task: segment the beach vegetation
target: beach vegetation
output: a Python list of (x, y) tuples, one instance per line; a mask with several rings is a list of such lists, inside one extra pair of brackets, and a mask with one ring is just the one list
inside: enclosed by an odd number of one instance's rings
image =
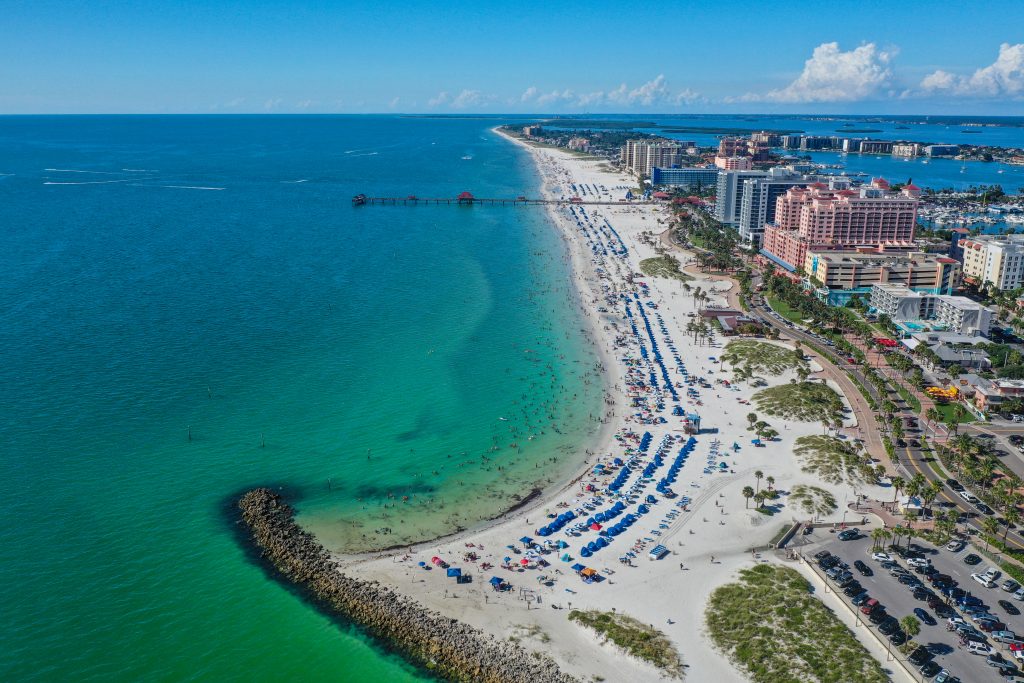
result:
[(629, 616), (616, 612), (604, 612), (596, 610), (571, 610), (568, 619), (591, 629), (629, 654), (654, 665), (671, 676), (681, 678), (683, 670), (681, 658), (666, 635), (660, 631)]
[(834, 422), (837, 416), (841, 416), (844, 408), (841, 398), (836, 392), (824, 383), (803, 381), (759, 390), (752, 398), (758, 409), (766, 414), (785, 419), (808, 422)]
[(847, 483), (853, 486), (866, 483), (873, 483), (877, 478), (873, 467), (869, 460), (849, 442), (829, 435), (806, 435), (796, 439), (793, 452), (801, 461), (801, 470), (817, 476), (828, 483), (835, 484)]
[(754, 683), (881, 683), (889, 680), (885, 671), (833, 612), (815, 597), (807, 580), (794, 569), (770, 564), (760, 564), (740, 571), (739, 580), (720, 587), (712, 593), (705, 616), (711, 637), (716, 646), (740, 664)]
[(797, 485), (790, 491), (789, 500), (793, 506), (808, 514), (823, 517), (833, 513), (837, 508), (837, 502), (835, 496), (827, 490), (819, 487), (806, 485)]
[(790, 369), (795, 369), (806, 366), (801, 354), (799, 357), (790, 349), (782, 346), (754, 340), (736, 340), (730, 342), (720, 356), (720, 360), (735, 367), (745, 367), (753, 373), (761, 373), (776, 376)]
[(678, 280), (684, 282), (694, 279), (682, 271), (678, 260), (670, 254), (664, 254), (659, 256), (641, 260), (639, 266), (641, 272), (650, 277), (660, 277)]

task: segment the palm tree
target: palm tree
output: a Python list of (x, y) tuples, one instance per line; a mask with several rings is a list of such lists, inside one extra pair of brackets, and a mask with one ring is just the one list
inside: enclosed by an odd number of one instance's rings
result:
[(758, 509), (762, 508), (765, 500), (768, 497), (765, 491), (760, 491), (754, 494), (754, 499), (757, 504)]
[(926, 411), (925, 415), (926, 419), (932, 426), (934, 429), (934, 425), (941, 420), (941, 414), (936, 407), (931, 407)]
[(1004, 529), (1003, 538), (1004, 543), (1006, 542), (1009, 530), (1013, 526), (1019, 523), (1021, 519), (1021, 513), (1014, 507), (1006, 511), (1004, 517), (1007, 523)]
[(756, 470), (754, 474), (757, 484), (757, 491), (759, 491), (759, 487), (760, 481), (764, 476), (764, 472), (760, 470)]
[(898, 498), (901, 491), (905, 488), (906, 484), (905, 480), (901, 476), (896, 476), (891, 478), (891, 485), (895, 493), (894, 492), (893, 506), (895, 507)]
[(914, 636), (920, 633), (920, 623), (916, 617), (911, 615), (903, 617), (900, 621), (900, 624), (907, 636), (912, 638)]
[(873, 542), (872, 549), (874, 550), (878, 548), (880, 543), (884, 545), (884, 541), (888, 534), (887, 530), (880, 528), (876, 528), (871, 531), (870, 536)]
[(994, 517), (986, 517), (982, 522), (982, 527), (987, 534), (985, 538), (987, 551), (989, 547), (990, 539), (996, 536), (999, 530), (999, 524)]
[(775, 478), (772, 476), (768, 476), (766, 479), (767, 486), (769, 491), (773, 490), (773, 486), (775, 482)]
[(746, 500), (745, 508), (749, 509), (749, 501), (755, 494), (755, 490), (749, 486), (745, 486), (742, 490), (742, 494)]
[(753, 426), (757, 421), (757, 415), (752, 412), (747, 414), (748, 426), (748, 430), (753, 428)]

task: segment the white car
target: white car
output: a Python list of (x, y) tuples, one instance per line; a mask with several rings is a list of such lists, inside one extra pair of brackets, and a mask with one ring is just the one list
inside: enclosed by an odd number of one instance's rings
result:
[(947, 551), (952, 552), (958, 552), (962, 550), (966, 545), (964, 541), (958, 540), (951, 540), (945, 547)]
[(987, 588), (992, 588), (995, 584), (993, 580), (982, 574), (976, 573), (972, 573), (971, 576), (974, 580)]
[(880, 562), (893, 561), (892, 556), (886, 553), (882, 552), (876, 552), (871, 555), (873, 559)]
[(978, 498), (968, 491), (964, 490), (964, 491), (959, 492), (959, 496), (965, 501), (973, 505), (979, 502)]
[(996, 567), (989, 566), (983, 574), (987, 578), (991, 581), (995, 581), (1000, 578), (1002, 572), (995, 568)]
[(925, 567), (931, 564), (930, 560), (922, 558), (912, 558), (906, 561), (908, 565), (914, 567)]

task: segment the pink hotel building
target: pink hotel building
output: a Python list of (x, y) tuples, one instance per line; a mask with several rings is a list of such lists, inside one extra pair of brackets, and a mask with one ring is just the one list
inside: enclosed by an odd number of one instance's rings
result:
[(918, 187), (910, 184), (898, 192), (891, 192), (885, 179), (877, 178), (870, 185), (857, 189), (830, 189), (823, 183), (812, 183), (807, 188), (795, 187), (777, 199), (775, 224), (766, 224), (761, 251), (764, 256), (791, 272), (803, 267), (808, 249), (824, 249), (870, 245), (882, 248), (908, 248), (913, 242), (920, 191)]

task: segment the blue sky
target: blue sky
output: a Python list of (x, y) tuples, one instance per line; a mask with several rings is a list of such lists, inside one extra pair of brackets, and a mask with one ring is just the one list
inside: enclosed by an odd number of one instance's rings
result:
[(209, 2), (0, 0), (0, 113), (212, 113), (279, 112), (592, 113), (761, 112), (904, 113), (1024, 115), (1024, 2), (862, 2), (841, 4), (790, 2), (542, 3), (431, 2)]

